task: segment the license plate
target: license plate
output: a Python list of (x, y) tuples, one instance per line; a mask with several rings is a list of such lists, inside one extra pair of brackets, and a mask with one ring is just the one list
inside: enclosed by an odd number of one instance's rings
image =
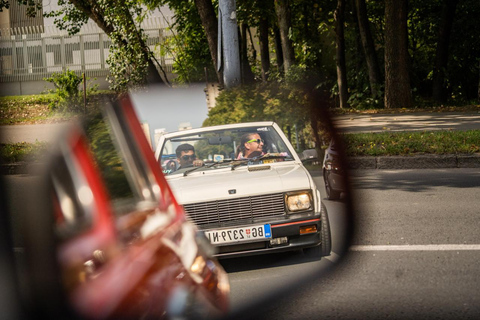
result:
[(240, 242), (246, 241), (266, 239), (271, 239), (271, 227), (268, 223), (264, 225), (260, 225), (244, 227), (233, 228), (212, 230), (205, 231), (205, 236), (209, 239), (212, 244), (220, 244)]
[(262, 161), (264, 162), (262, 163), (267, 164), (274, 163), (275, 161), (275, 159), (267, 159)]

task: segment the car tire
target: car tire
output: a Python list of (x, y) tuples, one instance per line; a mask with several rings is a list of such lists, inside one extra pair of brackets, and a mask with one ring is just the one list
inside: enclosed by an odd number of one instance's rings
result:
[(324, 256), (329, 256), (331, 253), (331, 234), (329, 222), (328, 215), (326, 208), (322, 202), (321, 207), (321, 226), (320, 235), (321, 241), (320, 245), (313, 247), (303, 249), (304, 254), (310, 257), (315, 258), (320, 258)]
[(328, 180), (326, 172), (324, 172), (323, 178), (324, 176), (324, 181), (327, 197), (330, 200), (336, 200), (340, 199), (341, 192), (336, 190), (334, 190), (332, 189)]

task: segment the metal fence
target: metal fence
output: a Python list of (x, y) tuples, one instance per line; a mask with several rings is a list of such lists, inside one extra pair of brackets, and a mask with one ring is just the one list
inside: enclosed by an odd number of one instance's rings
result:
[[(72, 36), (64, 33), (51, 34), (42, 29), (43, 33), (29, 33), (16, 30), (12, 30), (1, 32), (0, 43), (0, 82), (7, 82), (41, 80), (55, 72), (61, 72), (67, 69), (73, 70), (79, 73), (84, 73), (89, 77), (99, 77), (109, 75), (107, 60), (111, 42), (107, 35), (97, 29), (92, 31)], [(157, 59), (169, 74), (172, 70), (173, 58), (168, 56), (159, 56), (159, 50), (155, 50), (155, 46), (163, 41), (164, 37), (168, 35), (168, 28), (151, 28), (145, 30), (148, 37), (147, 44), (155, 54)]]

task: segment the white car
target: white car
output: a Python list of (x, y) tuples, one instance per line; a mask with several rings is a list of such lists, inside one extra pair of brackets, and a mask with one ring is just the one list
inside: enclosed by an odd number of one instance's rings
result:
[(331, 249), (331, 237), (327, 211), (321, 200), (320, 192), (292, 146), (277, 124), (273, 122), (253, 122), (200, 128), (164, 134), (159, 140), (155, 155), (179, 203), (183, 205), (189, 219), (194, 222), (216, 248), (217, 257), (228, 257), (290, 250), (303, 249), (306, 254), (319, 257), (330, 255)]

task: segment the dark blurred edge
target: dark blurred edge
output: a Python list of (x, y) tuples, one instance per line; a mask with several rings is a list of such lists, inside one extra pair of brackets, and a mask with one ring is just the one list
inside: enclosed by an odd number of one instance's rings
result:
[[(31, 198), (28, 203), (22, 219), (25, 223), (21, 226), (23, 230), (25, 249), (26, 269), (25, 280), (28, 286), (24, 297), (27, 315), (27, 319), (77, 319), (78, 315), (71, 309), (63, 288), (60, 267), (57, 261), (57, 244), (53, 211), (52, 194), (53, 186), (51, 186), (50, 174), (53, 170), (61, 154), (59, 143), (53, 143), (45, 156), (44, 161), (30, 171), (30, 174), (35, 174), (40, 177), (39, 188), (30, 187), (26, 192)], [(67, 137), (71, 129), (68, 125), (58, 137)]]
[[(13, 236), (11, 216), (11, 210), (8, 202), (7, 195), (8, 193), (5, 186), (4, 176), (1, 173), (0, 178), (0, 318), (9, 319), (21, 319), (25, 316), (22, 312), (22, 300), (20, 295), (20, 291), (18, 277), (13, 250)], [(0, 164), (3, 164), (3, 159), (0, 157)]]

